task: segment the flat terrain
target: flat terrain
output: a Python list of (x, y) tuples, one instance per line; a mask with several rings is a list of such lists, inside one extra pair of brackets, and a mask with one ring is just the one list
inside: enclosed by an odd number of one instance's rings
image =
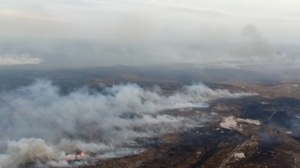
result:
[[(208, 123), (201, 127), (194, 128), (178, 133), (170, 133), (156, 139), (152, 144), (147, 146), (145, 151), (136, 155), (98, 161), (95, 165), (85, 166), (81, 168), (114, 168), (118, 167), (135, 168), (152, 168), (163, 167), (192, 168), (202, 167), (205, 168), (218, 167), (220, 168), (225, 167), (238, 168), (242, 167), (261, 168), (277, 168), (288, 167), (293, 168), (300, 167), (300, 98), (300, 90), (298, 84), (292, 83), (265, 86), (256, 84), (226, 83), (229, 85), (216, 85), (216, 87), (225, 88), (233, 91), (236, 90), (251, 91), (260, 94), (256, 96), (237, 99), (217, 100), (211, 103), (210, 107), (206, 109), (184, 109), (167, 111), (168, 114), (196, 118), (204, 114), (211, 115), (219, 119), (213, 122)], [(226, 128), (221, 124), (226, 119), (230, 122), (237, 122)], [(252, 123), (259, 120), (259, 124)]]
[[(185, 65), (176, 67), (133, 67), (93, 68), (82, 70), (57, 70), (53, 71), (29, 70), (0, 71), (0, 77), (1, 81), (0, 86), (1, 90), (8, 90), (32, 83), (36, 79), (45, 78), (50, 80), (61, 88), (61, 95), (66, 94), (84, 86), (100, 91), (107, 86), (123, 83), (136, 83), (143, 88), (151, 89), (154, 84), (161, 88), (163, 94), (168, 95), (185, 85), (201, 82), (213, 89), (226, 89), (232, 92), (248, 92), (257, 93), (257, 95), (233, 99), (213, 99), (208, 108), (187, 108), (167, 110), (160, 113), (187, 118), (192, 122), (191, 127), (174, 132), (171, 131), (159, 137), (141, 139), (135, 140), (140, 142), (138, 148), (143, 151), (128, 155), (122, 155), (113, 158), (99, 159), (88, 165), (82, 165), (81, 168), (194, 168), (202, 167), (207, 168), (221, 168), (225, 167), (236, 168), (246, 167), (253, 168), (295, 168), (300, 167), (300, 83), (297, 70), (286, 69), (281, 71), (272, 69), (261, 70), (262, 67), (251, 66), (241, 69), (219, 68), (202, 68)], [(208, 119), (205, 123), (202, 119)], [(88, 153), (89, 157), (94, 154)]]

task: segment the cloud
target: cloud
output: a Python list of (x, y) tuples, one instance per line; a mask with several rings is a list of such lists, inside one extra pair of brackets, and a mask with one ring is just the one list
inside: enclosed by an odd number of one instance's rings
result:
[(0, 54), (0, 66), (3, 65), (18, 65), (35, 64), (39, 64), (43, 62), (43, 60), (39, 58), (35, 57), (33, 57), (27, 54), (22, 54), (24, 55), (17, 55), (19, 56), (13, 55), (14, 56), (10, 55), (5, 55), (1, 56)]

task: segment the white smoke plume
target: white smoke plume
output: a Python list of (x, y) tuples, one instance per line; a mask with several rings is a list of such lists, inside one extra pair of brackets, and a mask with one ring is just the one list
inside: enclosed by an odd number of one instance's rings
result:
[[(75, 153), (79, 151), (94, 153), (99, 155), (116, 150), (123, 147), (136, 144), (135, 140), (142, 138), (151, 138), (170, 131), (175, 131), (187, 125), (185, 118), (172, 116), (160, 112), (167, 109), (191, 107), (201, 108), (206, 107), (208, 102), (213, 99), (222, 98), (235, 98), (252, 95), (251, 93), (231, 93), (226, 90), (213, 90), (201, 84), (196, 84), (191, 86), (187, 86), (170, 95), (164, 95), (159, 90), (155, 91), (146, 90), (135, 84), (117, 85), (105, 89), (101, 92), (91, 91), (85, 88), (77, 90), (65, 95), (60, 94), (59, 87), (52, 85), (50, 81), (42, 80), (38, 80), (34, 84), (11, 91), (4, 91), (0, 92), (0, 168), (14, 168), (23, 167), (27, 164), (32, 164), (41, 167), (53, 166), (55, 167), (70, 166), (70, 160), (78, 160), (78, 157), (86, 157)], [(79, 164), (72, 161), (72, 166)]]
[(237, 56), (242, 57), (244, 62), (253, 63), (266, 64), (275, 63), (280, 63), (289, 62), (290, 58), (286, 56), (281, 55), (277, 53), (274, 47), (263, 35), (254, 25), (249, 24), (244, 27), (241, 32), (241, 40), (239, 46), (238, 44), (237, 52)]
[(44, 61), (40, 58), (34, 57), (27, 54), (24, 54), (20, 55), (3, 55), (1, 56), (0, 54), (0, 66), (7, 65), (18, 65), (35, 64), (39, 64), (43, 62)]

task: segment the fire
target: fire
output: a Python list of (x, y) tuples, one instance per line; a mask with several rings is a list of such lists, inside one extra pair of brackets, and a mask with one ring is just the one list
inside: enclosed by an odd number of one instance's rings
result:
[(85, 152), (80, 152), (79, 156), (82, 157), (86, 156), (85, 155)]
[(74, 154), (68, 154), (65, 156), (65, 160), (70, 162), (84, 159), (86, 157), (86, 153), (82, 151), (80, 151)]

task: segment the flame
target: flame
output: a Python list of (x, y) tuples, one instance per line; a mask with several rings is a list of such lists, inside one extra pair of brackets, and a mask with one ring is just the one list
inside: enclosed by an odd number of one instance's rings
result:
[(80, 152), (79, 156), (82, 157), (86, 156), (85, 155), (85, 152)]

